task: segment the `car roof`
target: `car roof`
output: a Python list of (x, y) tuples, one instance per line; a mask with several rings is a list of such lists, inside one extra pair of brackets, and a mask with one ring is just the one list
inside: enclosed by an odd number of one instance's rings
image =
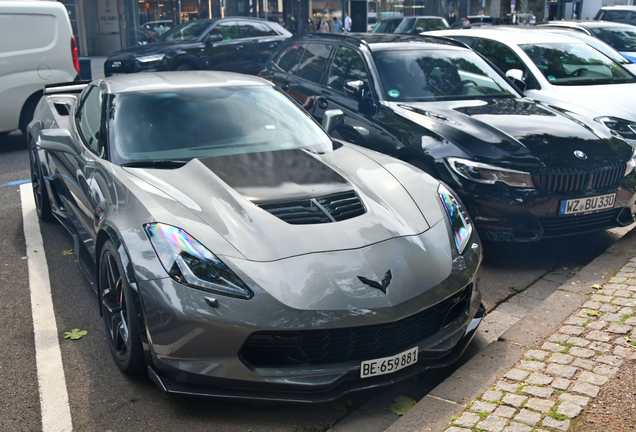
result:
[(301, 35), (288, 39), (288, 43), (309, 40), (318, 40), (347, 43), (355, 46), (364, 45), (372, 50), (380, 50), (412, 47), (414, 43), (420, 44), (419, 48), (436, 48), (434, 47), (446, 48), (453, 46), (459, 48), (468, 49), (465, 44), (445, 38), (441, 38), (437, 36), (404, 35), (400, 34), (368, 33), (352, 33), (346, 34), (316, 33)]
[(636, 30), (635, 26), (628, 24), (611, 21), (586, 21), (581, 21), (559, 22), (545, 24), (538, 27), (559, 27), (574, 28), (578, 27), (585, 28), (602, 28), (611, 27), (615, 28), (620, 27), (622, 28)]
[(601, 9), (604, 10), (619, 9), (636, 10), (636, 6), (632, 5), (617, 5), (613, 6), (602, 6)]
[(229, 72), (199, 71), (186, 71), (182, 72), (161, 72), (117, 75), (99, 80), (100, 85), (104, 85), (108, 88), (108, 93), (115, 94), (144, 91), (195, 88), (239, 86), (272, 86), (272, 84), (263, 79), (247, 75)]
[(494, 26), (486, 28), (464, 29), (442, 30), (430, 32), (426, 32), (425, 35), (446, 36), (468, 36), (488, 38), (510, 44), (543, 43), (572, 42), (585, 43), (566, 35), (544, 32), (527, 31), (524, 26), (519, 27)]

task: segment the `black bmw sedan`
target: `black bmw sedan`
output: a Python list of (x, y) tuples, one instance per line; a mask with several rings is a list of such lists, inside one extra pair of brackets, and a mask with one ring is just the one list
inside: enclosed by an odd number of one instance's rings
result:
[(163, 71), (206, 70), (228, 71), (252, 74), (257, 74), (275, 48), (292, 35), (279, 24), (262, 19), (246, 17), (229, 18), (192, 21), (180, 24), (159, 37), (156, 42), (124, 49), (109, 56), (104, 65), (105, 77), (126, 73)]
[(333, 136), (405, 160), (451, 185), (459, 194), (476, 222), (482, 238), (499, 241), (529, 241), (600, 230), (634, 222), (636, 175), (634, 171), (634, 148), (607, 129), (523, 98), (516, 88), (484, 59), (461, 43), (440, 38), (367, 34), (347, 35), (307, 35), (288, 39), (271, 57), (261, 75), (283, 88), (318, 120), (328, 126)]

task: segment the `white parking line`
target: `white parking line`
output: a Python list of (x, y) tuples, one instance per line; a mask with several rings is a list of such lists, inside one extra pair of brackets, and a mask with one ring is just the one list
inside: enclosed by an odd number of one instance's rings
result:
[(35, 341), (36, 361), (40, 400), (43, 432), (51, 432), (72, 431), (72, 422), (65, 379), (51, 294), (48, 267), (31, 185), (23, 184), (20, 188), (24, 229), (28, 262), (28, 270)]

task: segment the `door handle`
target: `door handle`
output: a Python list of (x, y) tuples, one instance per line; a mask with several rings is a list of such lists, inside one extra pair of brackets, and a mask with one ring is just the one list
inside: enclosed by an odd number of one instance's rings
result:
[(243, 48), (243, 47), (242, 43), (241, 45), (237, 45), (235, 46), (235, 50), (239, 50)]
[(285, 91), (287, 91), (290, 87), (290, 86), (289, 82), (285, 81), (284, 80), (281, 84), (281, 88)]
[(317, 106), (321, 109), (327, 109), (328, 105), (328, 100), (322, 97), (318, 97), (317, 99), (316, 97)]
[(267, 46), (270, 48), (274, 48), (279, 44), (275, 43), (271, 43)]

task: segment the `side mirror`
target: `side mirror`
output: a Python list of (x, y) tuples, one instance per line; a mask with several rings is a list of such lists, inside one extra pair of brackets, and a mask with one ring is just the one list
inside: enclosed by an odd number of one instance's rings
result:
[(420, 34), (418, 33), (424, 32), (424, 28), (422, 27), (416, 27), (415, 30), (415, 34)]
[(526, 90), (527, 86), (525, 82), (523, 80), (523, 71), (522, 71), (518, 69), (510, 69), (504, 74), (523, 92)]
[(345, 82), (343, 88), (346, 95), (356, 100), (360, 100), (363, 98), (366, 87), (365, 83), (361, 80), (350, 80)]
[(206, 44), (209, 44), (221, 41), (223, 40), (223, 36), (220, 34), (210, 34), (206, 39)]
[(344, 115), (343, 111), (338, 109), (328, 110), (324, 112), (322, 123), (323, 128), (327, 133), (331, 135), (331, 132), (338, 126), (344, 122)]
[(76, 156), (81, 153), (81, 149), (68, 131), (63, 129), (45, 129), (40, 131), (38, 142), (39, 147), (45, 150), (64, 152)]

